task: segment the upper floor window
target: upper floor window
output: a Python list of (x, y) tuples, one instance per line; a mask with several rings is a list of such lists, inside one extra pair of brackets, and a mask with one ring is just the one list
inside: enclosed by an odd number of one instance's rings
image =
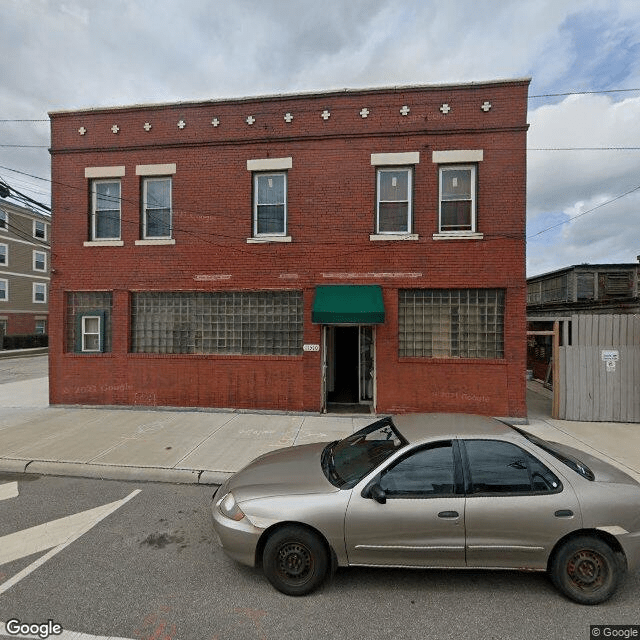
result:
[(37, 271), (46, 271), (46, 253), (41, 251), (33, 251), (33, 269)]
[(3, 243), (1, 244), (0, 245), (0, 265), (5, 266), (8, 264), (8, 245)]
[(38, 220), (34, 220), (33, 225), (33, 237), (39, 239), (46, 240), (46, 224), (43, 222)]
[(412, 225), (412, 169), (407, 167), (398, 167), (386, 169), (378, 169), (377, 174), (376, 233), (385, 234), (410, 233)]
[(91, 240), (104, 240), (119, 240), (121, 223), (121, 187), (120, 180), (93, 180), (92, 186)]
[(45, 283), (33, 283), (33, 303), (47, 303), (47, 288)]
[(0, 229), (7, 229), (8, 225), (8, 216), (7, 212), (1, 209), (0, 210)]
[(170, 177), (164, 177), (160, 178), (146, 178), (143, 182), (143, 239), (171, 238), (172, 230), (172, 203), (171, 192), (172, 182)]
[(253, 233), (254, 237), (265, 236), (286, 236), (287, 228), (287, 173), (254, 174), (254, 183)]
[(9, 299), (8, 288), (8, 281), (5, 279), (0, 279), (0, 301), (6, 301)]
[(461, 166), (440, 166), (440, 220), (439, 229), (440, 233), (463, 232), (475, 232), (476, 228), (476, 169), (475, 165)]

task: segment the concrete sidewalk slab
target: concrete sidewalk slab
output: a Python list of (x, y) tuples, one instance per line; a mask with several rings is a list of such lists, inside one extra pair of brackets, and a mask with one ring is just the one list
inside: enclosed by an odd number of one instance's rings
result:
[(12, 382), (0, 384), (0, 407), (11, 408), (45, 408), (49, 406), (49, 398), (48, 377), (36, 379)]
[[(376, 416), (361, 415), (355, 416), (254, 412), (121, 408), (49, 407), (46, 402), (48, 379), (40, 379), (0, 384), (0, 471), (27, 472), (57, 475), (73, 475), (97, 478), (218, 484), (259, 455), (282, 447), (339, 439), (374, 421)], [(640, 481), (640, 424), (570, 422), (555, 420), (544, 414), (546, 404), (535, 399), (548, 400), (535, 386), (528, 389), (537, 412), (525, 429), (547, 439), (561, 442), (609, 460)]]

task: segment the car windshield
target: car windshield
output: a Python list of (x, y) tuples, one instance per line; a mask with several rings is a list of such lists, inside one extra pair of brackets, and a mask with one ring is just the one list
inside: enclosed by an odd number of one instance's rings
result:
[(564, 464), (583, 477), (591, 481), (595, 480), (595, 476), (590, 468), (583, 462), (568, 452), (563, 450), (561, 445), (549, 442), (515, 427), (511, 427), (522, 435), (528, 440), (551, 455)]
[(401, 447), (405, 446), (407, 442), (396, 429), (390, 418), (384, 418), (358, 431), (342, 440), (333, 442), (327, 445), (323, 451), (322, 458), (322, 468), (328, 480), (337, 487), (344, 489), (350, 489), (369, 473)]

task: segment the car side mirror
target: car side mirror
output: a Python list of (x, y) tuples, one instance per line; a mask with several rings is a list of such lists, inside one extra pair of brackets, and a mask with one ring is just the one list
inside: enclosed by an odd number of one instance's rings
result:
[(377, 502), (381, 504), (385, 504), (387, 499), (386, 494), (384, 490), (380, 485), (376, 483), (371, 486), (369, 490), (368, 495)]

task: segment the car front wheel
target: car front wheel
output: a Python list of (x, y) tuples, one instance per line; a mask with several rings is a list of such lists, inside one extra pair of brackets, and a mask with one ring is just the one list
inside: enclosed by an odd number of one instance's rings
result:
[(317, 589), (323, 582), (328, 572), (329, 562), (327, 550), (321, 539), (311, 531), (301, 527), (289, 526), (278, 529), (270, 535), (265, 545), (263, 553), (263, 570), (267, 578), (276, 589), (288, 595), (297, 596), (305, 595)]
[(578, 603), (590, 605), (598, 604), (607, 600), (612, 596), (616, 589), (623, 573), (622, 566), (611, 547), (602, 540), (586, 536), (581, 536), (569, 540), (563, 544), (556, 554), (551, 567), (551, 577), (556, 587), (568, 597)]

